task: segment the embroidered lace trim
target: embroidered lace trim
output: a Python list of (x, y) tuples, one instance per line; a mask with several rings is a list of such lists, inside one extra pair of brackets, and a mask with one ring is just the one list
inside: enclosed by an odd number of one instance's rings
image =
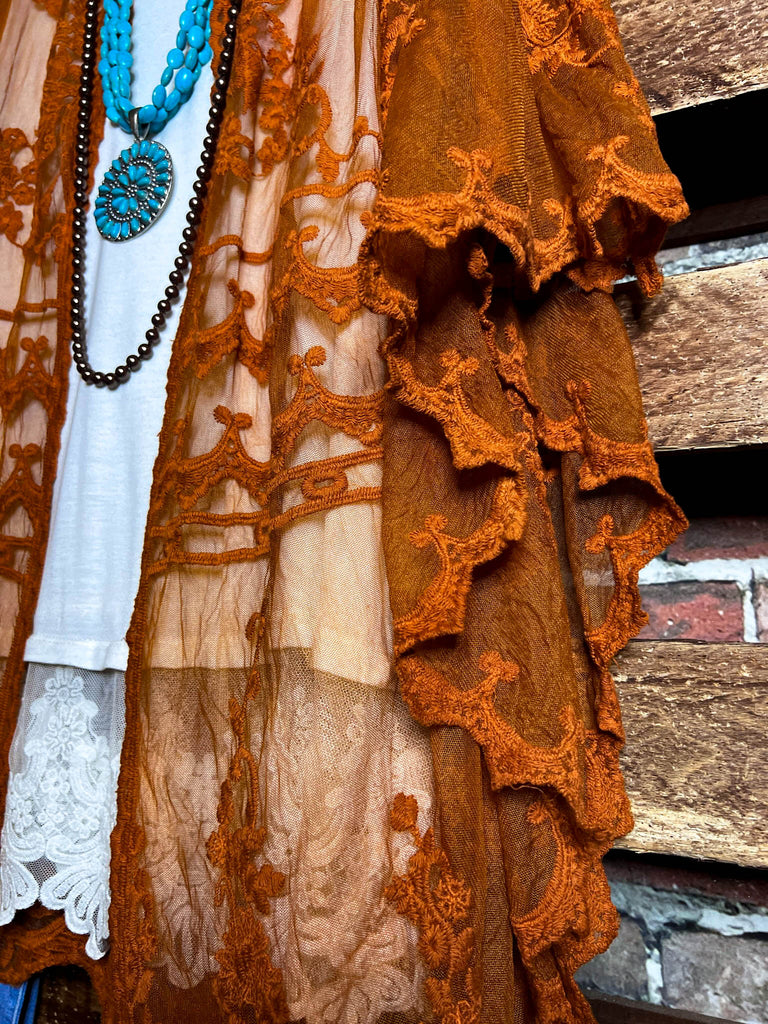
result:
[(0, 857), (0, 924), (8, 924), (19, 909), (30, 907), (37, 899), (50, 910), (63, 910), (68, 929), (87, 936), (86, 951), (91, 958), (101, 958), (108, 948), (110, 834), (116, 818), (116, 788), (124, 726), (124, 674), (118, 671), (94, 672), (67, 667), (32, 664), (28, 669), (19, 723), (10, 754), (10, 774)]

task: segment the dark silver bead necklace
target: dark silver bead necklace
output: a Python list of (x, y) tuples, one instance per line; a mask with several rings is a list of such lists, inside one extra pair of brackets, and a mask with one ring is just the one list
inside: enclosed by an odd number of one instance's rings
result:
[(113, 389), (127, 382), (142, 363), (151, 357), (173, 305), (179, 298), (190, 264), (215, 155), (215, 150), (224, 109), (234, 50), (237, 21), (241, 0), (231, 0), (221, 43), (220, 61), (215, 73), (205, 139), (186, 218), (187, 222), (163, 298), (157, 304), (157, 311), (151, 318), (152, 326), (145, 332), (145, 341), (138, 346), (136, 353), (127, 355), (123, 363), (106, 373), (92, 369), (87, 353), (84, 304), (84, 281), (86, 238), (86, 208), (88, 203), (91, 102), (97, 51), (99, 0), (86, 0), (85, 20), (78, 104), (78, 124), (75, 147), (74, 200), (72, 239), (72, 272), (70, 305), (71, 347), (76, 369), (86, 384)]

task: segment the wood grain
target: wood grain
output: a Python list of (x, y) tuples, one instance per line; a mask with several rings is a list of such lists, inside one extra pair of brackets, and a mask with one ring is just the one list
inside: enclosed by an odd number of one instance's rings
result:
[(734, 95), (768, 86), (768, 28), (764, 0), (612, 0), (628, 60), (638, 78), (655, 114)]
[(651, 439), (659, 451), (768, 443), (768, 361), (765, 357), (768, 332), (768, 259), (668, 278), (660, 295), (650, 300), (642, 299), (636, 285), (618, 287), (615, 295), (633, 344)]
[(712, 241), (718, 241), (768, 230), (768, 195), (763, 195), (734, 202), (717, 204), (693, 211), (686, 220), (671, 227), (665, 237), (663, 249)]
[(765, 769), (768, 752), (768, 644), (714, 644), (679, 641), (633, 641), (617, 659), (616, 676), (628, 738), (621, 760), (636, 822), (634, 831), (618, 844), (631, 850), (726, 861), (747, 866), (768, 866), (768, 774)]
[(722, 1019), (704, 1015), (691, 1011), (673, 1009), (587, 990), (585, 994), (590, 1002), (598, 1024), (733, 1024)]

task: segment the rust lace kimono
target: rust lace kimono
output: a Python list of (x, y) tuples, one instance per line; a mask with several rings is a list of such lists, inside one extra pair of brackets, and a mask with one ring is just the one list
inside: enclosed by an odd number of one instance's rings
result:
[[(593, 1019), (572, 977), (577, 967), (609, 944), (618, 928), (600, 858), (633, 825), (618, 765), (623, 732), (609, 663), (642, 624), (637, 571), (683, 528), (685, 518), (662, 488), (646, 430), (630, 345), (610, 294), (612, 282), (633, 269), (647, 294), (661, 285), (653, 259), (667, 226), (687, 213), (678, 185), (659, 155), (649, 110), (624, 60), (612, 12), (602, 0), (244, 0), (224, 121), (169, 376), (126, 675), (126, 723), (111, 860), (110, 952), (92, 961), (59, 913), (33, 906), (0, 930), (0, 979), (16, 983), (49, 964), (78, 963), (89, 969), (109, 1024), (220, 1022), (569, 1024)], [(13, 0), (0, 11), (0, 69), (25, 87), (0, 90), (0, 601), (4, 672), (0, 694), (0, 808), (23, 681), (23, 655), (41, 575), (66, 397), (72, 180), (83, 0)], [(104, 114), (97, 94), (92, 135), (94, 163)], [(227, 4), (215, 3), (213, 43), (220, 34)]]

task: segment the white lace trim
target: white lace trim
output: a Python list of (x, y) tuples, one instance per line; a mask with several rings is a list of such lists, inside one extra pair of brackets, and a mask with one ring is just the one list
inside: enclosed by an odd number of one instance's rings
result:
[(124, 722), (124, 675), (117, 671), (96, 673), (69, 667), (32, 664), (28, 670), (19, 722), (10, 755), (10, 771), (5, 820), (0, 841), (0, 925), (10, 922), (17, 910), (31, 906), (37, 899), (48, 909), (63, 910), (67, 927), (74, 933), (89, 935), (85, 950), (92, 959), (100, 958), (108, 949), (108, 934), (110, 835), (116, 819), (116, 789)]

